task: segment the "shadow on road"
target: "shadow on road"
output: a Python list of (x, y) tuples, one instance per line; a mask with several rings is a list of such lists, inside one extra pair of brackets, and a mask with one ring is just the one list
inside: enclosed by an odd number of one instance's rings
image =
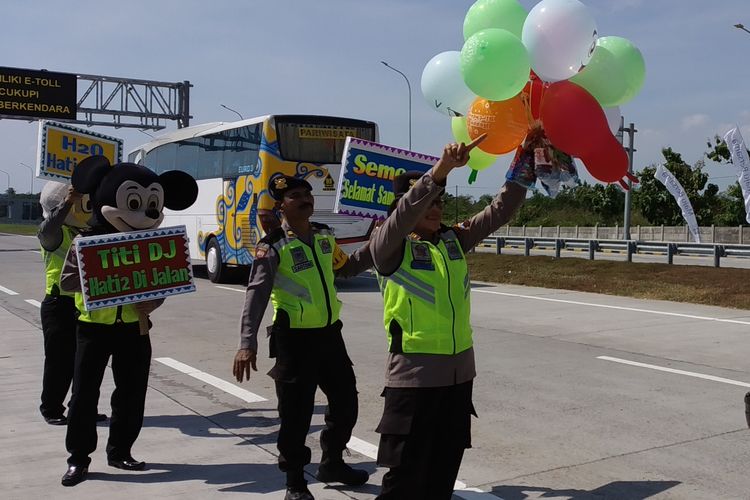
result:
[(532, 498), (556, 498), (570, 500), (643, 500), (682, 484), (678, 481), (615, 481), (589, 491), (577, 489), (555, 489), (551, 488), (519, 485), (519, 486), (506, 485), (493, 487), (492, 493), (498, 495), (504, 500), (524, 500)]

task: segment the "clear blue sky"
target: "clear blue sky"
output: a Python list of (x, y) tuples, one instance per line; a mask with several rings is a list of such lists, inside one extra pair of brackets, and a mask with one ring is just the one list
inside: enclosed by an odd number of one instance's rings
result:
[[(72, 1), (68, 2), (7, 0), (2, 7), (3, 28), (0, 32), (0, 65), (65, 72), (128, 77), (164, 81), (190, 80), (192, 124), (213, 121), (233, 121), (237, 116), (219, 106), (224, 103), (248, 117), (270, 113), (310, 113), (340, 115), (372, 120), (380, 125), (382, 143), (407, 146), (407, 92), (403, 78), (379, 64), (384, 59), (407, 74), (413, 87), (413, 150), (437, 155), (451, 138), (449, 119), (429, 109), (418, 88), (424, 64), (438, 52), (461, 49), (463, 16), (472, 2), (459, 0), (319, 0), (215, 1), (189, 0)], [(626, 121), (637, 124), (635, 169), (660, 161), (663, 146), (673, 146), (690, 164), (702, 158), (706, 139), (738, 123), (750, 141), (750, 102), (747, 82), (750, 35), (732, 27), (740, 21), (750, 25), (750, 1), (738, 0), (583, 0), (596, 19), (601, 36), (616, 35), (631, 39), (643, 52), (647, 68), (645, 87), (635, 99), (621, 108)], [(11, 186), (25, 193), (29, 188), (29, 172), (18, 163), (35, 164), (37, 124), (13, 120), (0, 120), (0, 167), (11, 174)], [(511, 159), (506, 156), (481, 174), (471, 189), (466, 188), (468, 172), (453, 173), (448, 185), (460, 185), (460, 192), (477, 196), (497, 189)], [(124, 138), (126, 152), (150, 138), (134, 130), (97, 127), (99, 132)], [(708, 165), (708, 173), (724, 188), (734, 173), (731, 166)], [(528, 10), (537, 2), (533, 0), (519, 0)], [(0, 191), (6, 190), (6, 177), (0, 174)]]

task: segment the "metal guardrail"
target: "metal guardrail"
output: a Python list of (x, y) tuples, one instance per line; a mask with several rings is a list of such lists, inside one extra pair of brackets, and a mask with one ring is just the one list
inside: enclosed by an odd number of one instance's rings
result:
[(482, 241), (484, 246), (494, 246), (497, 254), (501, 254), (503, 248), (522, 248), (526, 256), (531, 255), (531, 249), (554, 250), (556, 258), (560, 258), (563, 250), (587, 251), (590, 260), (594, 260), (596, 252), (624, 253), (627, 257), (627, 261), (632, 262), (633, 254), (649, 254), (666, 256), (668, 264), (672, 264), (675, 255), (713, 257), (715, 267), (720, 267), (721, 257), (750, 257), (750, 245), (702, 244), (690, 243), (656, 242), (629, 240), (601, 240), (558, 238), (493, 236)]

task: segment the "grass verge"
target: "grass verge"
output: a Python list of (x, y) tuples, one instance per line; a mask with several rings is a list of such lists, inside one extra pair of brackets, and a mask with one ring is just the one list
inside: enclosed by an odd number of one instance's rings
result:
[(0, 233), (7, 233), (23, 235), (37, 235), (38, 225), (30, 224), (0, 224)]
[(612, 261), (592, 261), (575, 258), (555, 258), (543, 256), (518, 256), (475, 253), (468, 256), (471, 279), (480, 281), (589, 292), (640, 298), (694, 303), (750, 310), (750, 295), (747, 290), (750, 279), (750, 269), (722, 268), (660, 264), (631, 263)]

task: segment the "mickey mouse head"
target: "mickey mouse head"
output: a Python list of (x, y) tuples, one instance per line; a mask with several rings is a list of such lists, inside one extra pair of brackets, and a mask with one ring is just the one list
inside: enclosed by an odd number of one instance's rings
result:
[(81, 193), (90, 195), (94, 214), (100, 226), (108, 232), (122, 232), (153, 229), (159, 226), (164, 218), (163, 209), (184, 210), (193, 204), (197, 198), (198, 188), (196, 181), (187, 173), (180, 171), (168, 171), (158, 175), (145, 167), (131, 163), (119, 163), (112, 166), (105, 156), (92, 156), (79, 163), (73, 173), (71, 181), (75, 190)]

